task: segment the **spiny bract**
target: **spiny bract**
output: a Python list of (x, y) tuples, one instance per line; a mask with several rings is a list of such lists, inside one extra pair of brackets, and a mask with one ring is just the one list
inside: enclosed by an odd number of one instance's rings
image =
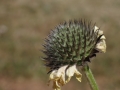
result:
[(45, 65), (50, 68), (50, 71), (52, 71), (61, 67), (61, 66), (68, 65), (70, 66), (76, 63), (78, 64), (76, 65), (82, 65), (82, 63), (86, 61), (90, 61), (90, 58), (97, 55), (95, 53), (99, 52), (99, 51), (95, 49), (95, 47), (97, 43), (100, 39), (102, 35), (98, 35), (100, 29), (94, 30), (95, 25), (94, 25), (89, 22), (84, 21), (80, 20), (78, 21), (74, 20), (76, 21), (69, 21), (69, 23), (66, 23), (58, 25), (55, 29), (51, 31), (51, 32), (45, 41), (46, 43), (44, 44), (45, 50), (46, 51), (43, 51), (46, 55), (45, 59), (44, 57)]

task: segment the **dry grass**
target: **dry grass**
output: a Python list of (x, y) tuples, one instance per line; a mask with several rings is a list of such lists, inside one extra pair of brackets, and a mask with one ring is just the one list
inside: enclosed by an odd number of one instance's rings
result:
[[(84, 19), (92, 20), (92, 21), (97, 23), (97, 26), (100, 26), (104, 31), (105, 35), (107, 39), (107, 53), (97, 55), (97, 57), (93, 59), (91, 64), (90, 65), (93, 71), (95, 77), (98, 83), (101, 90), (118, 90), (120, 89), (119, 82), (120, 84), (119, 69), (120, 57), (119, 53), (120, 47), (120, 19), (119, 21), (120, 15), (120, 1), (118, 0), (106, 0), (102, 1), (98, 0), (90, 0), (92, 1), (84, 0), (65, 0), (67, 1), (61, 0), (7, 0), (1, 0), (0, 3), (0, 77), (5, 79), (0, 79), (0, 90), (19, 90), (26, 89), (23, 87), (35, 87), (37, 83), (42, 85), (36, 89), (37, 88), (32, 88), (32, 89), (37, 90), (46, 87), (43, 82), (39, 82), (38, 80), (34, 80), (35, 83), (30, 79), (35, 78), (40, 78), (41, 81), (42, 79), (43, 78), (47, 78), (45, 69), (43, 65), (41, 63), (41, 59), (38, 57), (43, 55), (42, 54), (39, 50), (42, 49), (41, 45), (42, 45), (44, 41), (43, 41), (46, 36), (49, 32), (52, 29), (58, 24), (61, 22), (66, 21), (73, 19), (86, 18)], [(75, 90), (84, 89), (89, 90), (88, 86), (86, 83), (85, 78), (83, 78), (83, 82), (81, 83), (76, 82), (72, 81), (66, 86), (62, 89), (67, 89), (71, 90), (74, 88)], [(17, 80), (19, 78), (25, 78), (25, 82), (23, 86), (24, 79), (21, 85)], [(9, 81), (8, 77), (12, 79), (12, 81)], [(43, 79), (43, 81), (45, 80), (46, 81), (48, 79)], [(11, 87), (7, 88), (7, 85)], [(48, 89), (47, 87), (43, 90)], [(13, 84), (9, 83), (12, 82)], [(6, 84), (3, 83), (5, 82)], [(16, 84), (13, 83), (15, 82)], [(44, 87), (41, 86), (43, 85)]]

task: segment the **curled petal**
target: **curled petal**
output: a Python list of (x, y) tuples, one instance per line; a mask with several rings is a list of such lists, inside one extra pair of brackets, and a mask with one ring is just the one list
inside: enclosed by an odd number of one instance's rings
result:
[(100, 39), (105, 40), (106, 38), (104, 35), (103, 36), (102, 35)]
[(71, 77), (75, 75), (73, 74), (75, 74), (77, 80), (81, 82), (81, 80), (82, 74), (77, 70), (76, 65), (76, 64), (72, 66), (67, 69), (66, 74), (68, 76), (68, 80), (67, 78), (66, 83), (70, 81)]
[(76, 78), (80, 83), (81, 81), (82, 74), (76, 69), (75, 74)]
[(105, 40), (100, 40), (96, 45), (96, 49), (100, 52), (101, 52), (105, 53), (106, 51), (106, 44)]
[(59, 83), (63, 86), (65, 83), (65, 74), (66, 73), (62, 74), (61, 78), (59, 79)]
[(96, 26), (94, 28), (94, 32), (96, 32), (99, 28)]
[(102, 30), (98, 30), (100, 29), (96, 26), (94, 28), (94, 32), (98, 31), (98, 37), (101, 35), (103, 35), (103, 31)]
[[(53, 70), (50, 75), (49, 80), (49, 84), (51, 80), (52, 82), (53, 80), (53, 89), (56, 90), (60, 90), (60, 85), (62, 85), (62, 86), (71, 80), (72, 76), (74, 76), (75, 75), (77, 80), (81, 82), (81, 80), (82, 74), (77, 70), (76, 65), (75, 63), (75, 65), (68, 67), (68, 65), (66, 65), (61, 67), (57, 70)], [(66, 81), (65, 79), (65, 75), (68, 77)]]
[[(57, 70), (53, 70), (50, 75), (48, 83), (49, 83), (51, 82), (49, 81), (53, 81), (53, 89), (56, 90), (60, 90), (60, 85), (64, 85), (65, 83), (65, 71), (67, 67), (67, 65), (66, 65), (62, 67)], [(50, 84), (48, 84), (48, 85), (49, 85)]]
[(106, 39), (104, 35), (103, 36), (103, 32), (104, 31), (100, 30), (99, 29), (96, 25), (94, 28), (94, 32), (96, 32), (98, 30), (98, 38), (101, 34), (102, 35), (99, 42), (97, 43), (95, 49), (96, 47), (96, 51), (97, 50), (100, 52), (105, 53), (106, 51), (106, 44), (105, 39)]
[(56, 78), (57, 74), (57, 70), (53, 70), (50, 75), (49, 79), (52, 80)]
[(61, 90), (61, 89), (57, 81), (54, 81), (53, 84), (53, 89), (56, 90)]

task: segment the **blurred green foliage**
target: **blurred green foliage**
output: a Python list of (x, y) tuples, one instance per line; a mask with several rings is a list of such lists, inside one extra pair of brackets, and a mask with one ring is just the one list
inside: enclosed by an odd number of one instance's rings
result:
[[(120, 62), (120, 39), (119, 41), (120, 35), (120, 11), (119, 13), (120, 7), (120, 0), (103, 0), (105, 1), (93, 0), (90, 1), (86, 0), (65, 0), (67, 1), (61, 0), (1, 0), (0, 3), (0, 76), (1, 78), (5, 77), (14, 78), (22, 77), (26, 78), (41, 77), (45, 77), (46, 79), (46, 70), (41, 61), (40, 57), (44, 55), (40, 51), (42, 48), (43, 50), (42, 45), (44, 42), (44, 38), (49, 34), (50, 30), (54, 28), (57, 24), (61, 23), (61, 22), (70, 20), (84, 18), (88, 20), (92, 20), (99, 27), (103, 30), (106, 37), (107, 47), (107, 52), (104, 54), (98, 54), (96, 58), (93, 58), (90, 64), (90, 66), (92, 69), (95, 77), (98, 83), (101, 90), (119, 90), (120, 86), (120, 75), (119, 77), (120, 72), (119, 68)], [(84, 86), (83, 89), (86, 89), (86, 85), (84, 80), (80, 87)], [(76, 86), (76, 90), (78, 90), (77, 86)], [(80, 85), (76, 82), (77, 83), (76, 85)], [(0, 88), (0, 90), (4, 90), (2, 89)]]

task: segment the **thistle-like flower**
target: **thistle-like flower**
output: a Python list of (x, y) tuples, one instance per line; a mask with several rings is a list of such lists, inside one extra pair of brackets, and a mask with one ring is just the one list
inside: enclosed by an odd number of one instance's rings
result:
[(47, 37), (45, 45), (44, 43), (45, 50), (43, 51), (46, 55), (45, 59), (44, 57), (43, 59), (45, 63), (46, 66), (50, 69), (48, 73), (50, 73), (49, 79), (49, 83), (51, 81), (53, 81), (53, 86), (54, 90), (60, 90), (60, 86), (64, 85), (65, 84), (70, 81), (71, 77), (75, 75), (77, 80), (81, 82), (81, 80), (82, 74), (78, 71), (77, 67), (80, 66), (81, 66), (86, 62), (90, 62), (90, 58), (96, 56), (96, 53), (101, 52), (105, 53), (106, 51), (106, 46), (105, 37), (102, 30), (100, 30), (97, 26), (93, 25), (90, 23), (88, 22), (87, 24), (85, 21), (79, 20), (81, 21), (71, 21), (68, 23), (61, 24), (57, 26), (54, 30), (52, 30), (48, 37)]

